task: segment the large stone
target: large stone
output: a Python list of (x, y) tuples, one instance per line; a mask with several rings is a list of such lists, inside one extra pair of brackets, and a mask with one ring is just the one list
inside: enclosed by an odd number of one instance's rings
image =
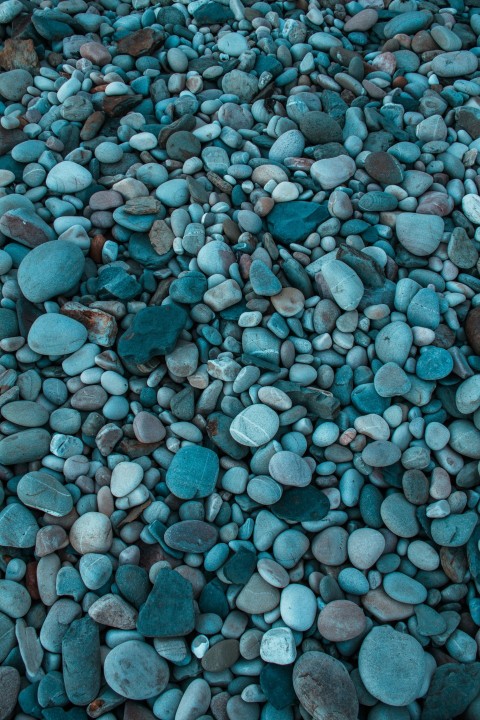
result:
[(302, 201), (294, 201), (286, 203), (277, 203), (267, 217), (267, 225), (269, 232), (273, 235), (274, 239), (283, 244), (300, 243), (306, 239), (315, 229), (330, 216), (327, 207), (318, 203)]
[(85, 258), (79, 246), (67, 241), (58, 240), (44, 243), (35, 248), (24, 258), (19, 267), (17, 279), (22, 292), (27, 299), (35, 303), (40, 303), (56, 296), (68, 293), (76, 288), (83, 272)]
[(154, 586), (140, 611), (137, 624), (138, 631), (146, 637), (176, 637), (188, 635), (194, 629), (195, 619), (193, 600), (193, 589), (191, 583), (175, 571), (168, 569), (161, 569), (157, 575)]
[(139, 640), (129, 640), (114, 647), (107, 655), (104, 665), (104, 675), (109, 686), (121, 696), (133, 700), (141, 700), (156, 697), (163, 691), (169, 681), (169, 670), (166, 661), (160, 657), (153, 647)]
[(178, 497), (186, 500), (207, 497), (214, 491), (219, 471), (219, 461), (215, 452), (210, 449), (192, 445), (181, 448), (174, 457), (167, 471), (166, 480), (167, 486), (172, 493)]
[(75, 705), (80, 705), (84, 706), (96, 698), (100, 689), (101, 681), (100, 646), (99, 627), (90, 617), (86, 616), (81, 619), (74, 621), (64, 635), (62, 643), (62, 659), (63, 677), (67, 698)]
[(359, 705), (355, 687), (344, 665), (338, 660), (322, 652), (311, 651), (303, 654), (296, 662), (293, 673), (293, 684), (295, 692), (303, 708), (317, 720), (357, 720)]
[(173, 351), (177, 343), (180, 334), (184, 328), (187, 321), (187, 315), (183, 308), (174, 304), (148, 307), (141, 310), (136, 314), (132, 324), (120, 338), (118, 345), (118, 353), (125, 362), (137, 365), (147, 363), (154, 357), (167, 354)]

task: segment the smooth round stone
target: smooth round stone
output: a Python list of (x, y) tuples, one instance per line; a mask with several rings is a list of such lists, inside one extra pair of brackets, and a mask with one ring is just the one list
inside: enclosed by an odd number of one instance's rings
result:
[(236, 260), (234, 253), (227, 244), (219, 240), (213, 240), (202, 247), (198, 253), (197, 258), (197, 262), (200, 270), (208, 276), (220, 274), (228, 277), (228, 271), (230, 267)]
[(280, 594), (277, 588), (273, 587), (261, 577), (259, 573), (254, 573), (236, 598), (236, 605), (239, 610), (248, 614), (261, 614), (272, 610), (277, 607), (280, 599)]
[(387, 496), (383, 501), (380, 510), (381, 516), (387, 528), (400, 537), (408, 538), (413, 537), (419, 532), (419, 525), (416, 514), (416, 507), (405, 499), (401, 493), (396, 492)]
[(260, 649), (260, 656), (265, 662), (269, 662), (278, 665), (288, 665), (294, 662), (297, 654), (295, 644), (295, 639), (293, 633), (289, 628), (281, 627), (277, 627), (267, 631), (262, 637)]
[(400, 458), (402, 454), (401, 450), (398, 446), (391, 442), (386, 440), (376, 440), (366, 445), (366, 446), (362, 452), (362, 460), (368, 465), (372, 467), (386, 467), (395, 464)]
[(370, 587), (368, 580), (362, 572), (355, 568), (343, 568), (340, 573), (337, 580), (340, 587), (345, 592), (352, 595), (364, 595), (369, 591)]
[(309, 651), (301, 655), (294, 666), (293, 675), (293, 684), (295, 692), (303, 708), (313, 717), (323, 720), (336, 718), (343, 720), (357, 720), (359, 708), (356, 689), (344, 664), (338, 660), (323, 652)]
[(361, 679), (369, 693), (379, 700), (395, 707), (402, 707), (414, 701), (419, 695), (424, 682), (425, 666), (425, 654), (421, 645), (416, 639), (405, 633), (401, 633), (388, 626), (374, 627), (364, 640), (360, 649), (358, 662)]
[(43, 471), (31, 471), (23, 476), (20, 480), (17, 487), (17, 494), (20, 500), (27, 506), (50, 514), (56, 517), (62, 517), (68, 514), (72, 510), (73, 504), (73, 500), (71, 495), (65, 487), (54, 477)]
[(462, 77), (470, 74), (476, 71), (478, 66), (478, 60), (476, 55), (469, 51), (462, 51), (458, 51), (442, 53), (433, 58), (431, 65), (433, 73), (440, 77)]
[(388, 595), (399, 602), (414, 604), (419, 604), (425, 601), (427, 596), (427, 590), (423, 585), (414, 579), (400, 572), (392, 572), (385, 576), (383, 582), (383, 588)]
[(355, 271), (340, 260), (332, 260), (323, 267), (322, 272), (323, 278), (327, 285), (335, 301), (339, 307), (346, 311), (354, 310), (359, 304), (364, 294), (364, 286), (361, 280)]
[(36, 538), (39, 528), (34, 516), (29, 510), (19, 503), (15, 502), (8, 505), (0, 512), (0, 546), (19, 548), (30, 548), (35, 546)]
[(289, 485), (299, 487), (305, 487), (311, 482), (312, 472), (309, 464), (302, 458), (298, 455), (290, 451), (281, 451), (274, 454), (269, 463), (269, 473), (275, 480), (283, 485)]
[(31, 302), (40, 303), (56, 296), (68, 293), (77, 287), (84, 270), (85, 259), (80, 247), (71, 242), (59, 240), (44, 243), (32, 249), (20, 263), (17, 279), (23, 294)]
[(442, 348), (433, 347), (429, 347), (424, 349), (417, 361), (416, 368), (416, 373), (421, 379), (429, 381), (435, 381), (447, 377), (453, 369), (453, 359), (450, 353), (446, 350)]
[(181, 179), (172, 179), (161, 184), (157, 189), (155, 194), (158, 199), (168, 207), (178, 208), (187, 203), (189, 198), (189, 193), (188, 186), (185, 180)]
[(311, 589), (303, 585), (293, 583), (282, 590), (280, 601), (280, 614), (283, 621), (290, 629), (303, 632), (309, 629), (314, 623), (317, 610), (317, 606), (315, 596)]
[(102, 588), (108, 581), (111, 577), (113, 569), (111, 560), (108, 556), (95, 553), (90, 553), (80, 557), (79, 570), (83, 582), (89, 589), (94, 590)]
[(450, 434), (450, 447), (458, 453), (469, 458), (480, 459), (480, 431), (470, 422), (466, 420), (456, 420), (449, 426)]
[(7, 436), (0, 441), (0, 463), (8, 465), (13, 465), (17, 463), (29, 462), (43, 458), (49, 451), (51, 436), (44, 428), (32, 428)]
[(469, 378), (468, 378), (458, 385), (455, 396), (455, 404), (459, 412), (466, 415), (473, 413), (480, 407), (480, 378), (477, 374)]
[(478, 519), (475, 512), (466, 512), (458, 515), (453, 514), (443, 518), (435, 519), (432, 521), (431, 530), (432, 538), (438, 545), (446, 547), (460, 547), (466, 544), (470, 538), (477, 523)]
[(9, 580), (0, 580), (0, 611), (10, 617), (15, 618), (20, 618), (25, 616), (30, 609), (32, 600), (28, 591), (24, 586), (19, 583)]
[(334, 600), (326, 605), (321, 611), (318, 620), (318, 630), (323, 637), (332, 642), (341, 642), (350, 640), (357, 637), (365, 631), (367, 624), (367, 620), (361, 608), (353, 602), (346, 600)]
[(112, 544), (112, 526), (109, 518), (101, 513), (92, 511), (86, 513), (78, 518), (74, 523), (70, 531), (70, 543), (77, 552), (82, 555), (89, 553), (105, 553), (109, 551)]
[(40, 427), (46, 424), (49, 418), (49, 413), (43, 406), (38, 403), (26, 400), (20, 400), (8, 403), (1, 408), (1, 413), (5, 419), (23, 427)]
[(379, 332), (375, 339), (375, 350), (378, 358), (385, 363), (394, 362), (402, 367), (407, 359), (413, 343), (413, 334), (411, 328), (405, 323), (401, 321), (395, 321), (383, 327)]
[(275, 587), (282, 588), (286, 587), (289, 584), (290, 580), (288, 573), (279, 563), (269, 558), (261, 558), (258, 562), (257, 567), (258, 571), (262, 578)]
[(372, 152), (365, 158), (365, 169), (372, 178), (385, 185), (398, 184), (402, 182), (403, 178), (403, 171), (401, 166), (394, 156), (386, 152), (381, 151), (379, 152)]
[(352, 564), (357, 568), (361, 570), (366, 570), (373, 566), (384, 552), (385, 546), (385, 538), (379, 531), (371, 528), (360, 528), (355, 530), (349, 535), (347, 549), (349, 558)]
[(133, 424), (133, 428), (136, 438), (143, 443), (158, 443), (165, 437), (166, 431), (164, 425), (156, 416), (151, 413), (142, 411), (136, 415)]
[(166, 483), (168, 488), (175, 496), (186, 500), (206, 497), (214, 491), (219, 472), (219, 463), (218, 456), (213, 450), (199, 446), (184, 446), (177, 452), (169, 466), (166, 477)]
[(112, 142), (107, 142), (98, 143), (95, 149), (95, 157), (99, 162), (108, 164), (111, 163), (117, 163), (122, 159), (123, 155), (123, 151), (121, 147), (116, 144)]
[(169, 681), (169, 671), (167, 663), (151, 646), (138, 640), (129, 640), (112, 649), (105, 658), (104, 669), (105, 680), (112, 689), (121, 696), (133, 700), (141, 700), (156, 697), (163, 691)]
[(348, 533), (344, 528), (338, 527), (329, 527), (324, 530), (315, 537), (312, 544), (312, 552), (315, 558), (320, 562), (328, 566), (339, 566), (345, 563), (347, 556), (347, 549)]
[(233, 57), (239, 57), (240, 55), (248, 50), (248, 43), (246, 38), (239, 33), (225, 33), (220, 36), (217, 45), (219, 51)]
[(27, 88), (33, 84), (33, 78), (30, 72), (24, 69), (12, 69), (1, 74), (0, 79), (0, 95), (7, 100), (14, 101), (20, 101), (27, 90)]
[(324, 190), (328, 190), (345, 184), (354, 174), (356, 170), (355, 162), (349, 155), (340, 155), (336, 157), (316, 161), (310, 168), (311, 176), (320, 186)]
[(437, 249), (441, 241), (444, 230), (444, 220), (439, 215), (427, 215), (407, 212), (403, 212), (397, 218), (395, 229), (398, 238), (402, 245), (411, 253), (416, 256), (424, 257), (433, 254)]
[(90, 186), (93, 181), (92, 176), (88, 169), (74, 162), (68, 161), (62, 161), (53, 167), (49, 172), (46, 179), (46, 184), (48, 188), (54, 192), (65, 194), (75, 193), (84, 190)]
[(234, 439), (240, 444), (250, 447), (259, 447), (269, 442), (273, 439), (279, 428), (279, 419), (277, 414), (272, 409), (265, 405), (261, 404), (256, 404), (248, 407), (236, 416), (233, 420), (230, 426), (230, 433)]
[(207, 552), (215, 545), (218, 535), (216, 528), (211, 524), (198, 520), (184, 520), (174, 524), (167, 529), (164, 536), (164, 540), (167, 545), (175, 550), (192, 553), (202, 553)]
[(420, 540), (415, 540), (410, 542), (407, 551), (408, 558), (417, 568), (429, 572), (437, 569), (440, 563), (440, 559), (436, 550), (427, 542)]
[(282, 290), (282, 286), (279, 280), (263, 261), (259, 260), (254, 260), (251, 264), (249, 276), (254, 292), (258, 295), (263, 296), (270, 296), (278, 294)]
[(462, 209), (465, 215), (472, 223), (476, 224), (480, 224), (480, 198), (475, 194), (465, 194), (462, 199)]
[(140, 485), (144, 474), (143, 468), (137, 463), (131, 462), (121, 462), (115, 466), (112, 473), (110, 484), (110, 489), (114, 497), (123, 497), (127, 495)]
[(55, 313), (48, 313), (39, 316), (34, 322), (31, 327), (28, 336), (28, 343), (31, 349), (40, 355), (48, 355), (57, 356), (68, 355), (80, 349), (87, 339), (87, 329), (79, 322), (69, 317)]
[(305, 139), (300, 131), (291, 129), (282, 134), (273, 144), (269, 151), (269, 159), (281, 163), (287, 158), (292, 157), (301, 157), (305, 146)]
[(408, 392), (411, 388), (411, 382), (402, 368), (395, 363), (390, 362), (382, 366), (375, 375), (374, 380), (375, 391), (382, 397), (388, 397), (401, 396)]

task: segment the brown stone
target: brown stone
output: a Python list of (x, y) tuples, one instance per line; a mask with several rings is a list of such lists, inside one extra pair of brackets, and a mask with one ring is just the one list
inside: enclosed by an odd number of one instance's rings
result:
[(124, 204), (124, 200), (121, 194), (113, 190), (103, 190), (92, 194), (89, 200), (89, 205), (92, 210), (97, 211), (101, 211), (109, 209), (114, 209), (120, 207)]
[(156, 253), (161, 256), (169, 252), (173, 248), (174, 233), (164, 220), (155, 220), (149, 232), (149, 239), (152, 246)]
[(138, 441), (144, 443), (155, 443), (160, 441), (165, 437), (166, 431), (164, 426), (158, 417), (149, 412), (141, 411), (135, 417), (133, 423), (133, 430)]
[(103, 109), (107, 116), (112, 117), (122, 117), (135, 108), (143, 99), (142, 95), (133, 94), (135, 95), (113, 96), (105, 96), (103, 99)]
[(77, 302), (72, 301), (64, 304), (59, 312), (78, 321), (87, 328), (89, 341), (97, 344), (103, 347), (109, 347), (113, 346), (118, 330), (118, 326), (114, 317), (98, 309), (93, 309), (85, 306)]
[(367, 623), (366, 618), (361, 608), (353, 602), (346, 600), (334, 600), (326, 605), (321, 611), (318, 620), (318, 629), (321, 635), (328, 640), (334, 642), (341, 642), (353, 639), (363, 633), (366, 628)]
[(80, 139), (84, 141), (90, 140), (96, 137), (105, 120), (105, 114), (101, 111), (97, 110), (92, 113), (87, 119), (84, 124), (80, 132)]
[(102, 263), (102, 249), (106, 242), (106, 238), (102, 235), (98, 234), (92, 238), (89, 253), (90, 257), (97, 263)]
[(382, 151), (369, 153), (365, 161), (365, 170), (372, 178), (386, 185), (393, 184), (398, 184), (402, 182), (403, 178), (403, 171), (400, 164), (393, 155)]
[(440, 550), (440, 560), (442, 568), (445, 573), (450, 580), (455, 583), (463, 583), (465, 576), (468, 571), (468, 562), (464, 547), (442, 547)]
[(376, 619), (382, 622), (388, 622), (406, 619), (414, 614), (414, 609), (413, 605), (400, 602), (389, 597), (381, 587), (370, 591), (362, 598), (362, 604), (365, 610), (369, 613)]
[(145, 54), (149, 54), (163, 45), (165, 38), (164, 33), (150, 28), (143, 28), (127, 36), (120, 39), (117, 44), (117, 54), (122, 54), (129, 55), (133, 57), (138, 57)]
[(37, 570), (38, 562), (32, 561), (27, 564), (25, 580), (26, 587), (33, 601), (34, 600), (39, 600), (40, 598), (37, 582)]
[(340, 661), (322, 652), (311, 651), (303, 654), (296, 662), (293, 672), (293, 684), (295, 692), (303, 708), (317, 720), (356, 720), (358, 716), (359, 705), (355, 688), (346, 668)]
[(80, 53), (81, 57), (88, 59), (95, 65), (97, 65), (101, 67), (111, 62), (112, 56), (106, 47), (100, 43), (96, 42), (87, 42), (80, 47)]
[(196, 125), (196, 121), (194, 116), (190, 114), (187, 114), (182, 116), (169, 125), (161, 129), (159, 133), (158, 140), (159, 147), (164, 149), (170, 136), (179, 131), (190, 131), (194, 129)]
[(140, 197), (127, 200), (124, 210), (127, 214), (139, 216), (158, 213), (162, 206), (160, 202), (153, 196), (148, 196), (144, 197)]
[(228, 639), (217, 643), (210, 648), (202, 659), (201, 663), (204, 670), (208, 672), (221, 672), (231, 667), (238, 659), (240, 655), (239, 648), (239, 642), (235, 639)]
[(4, 46), (0, 54), (0, 67), (7, 71), (15, 69), (23, 69), (31, 72), (38, 67), (39, 61), (32, 39), (14, 39), (9, 38), (5, 40)]
[(468, 314), (465, 321), (465, 331), (468, 343), (475, 353), (476, 355), (480, 355), (480, 307), (475, 307)]

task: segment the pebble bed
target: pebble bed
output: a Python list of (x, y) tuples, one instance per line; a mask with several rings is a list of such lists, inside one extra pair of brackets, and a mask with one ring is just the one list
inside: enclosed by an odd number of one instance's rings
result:
[(480, 275), (480, 0), (308, 0), (268, 2), (260, 0), (2, 0), (0, 18), (0, 720), (411, 720), (480, 720)]

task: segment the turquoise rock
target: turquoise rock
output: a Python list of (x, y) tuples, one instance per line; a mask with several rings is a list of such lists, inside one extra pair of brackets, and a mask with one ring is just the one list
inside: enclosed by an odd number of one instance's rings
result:
[(29, 548), (35, 546), (36, 537), (39, 527), (32, 513), (19, 502), (8, 504), (0, 513), (0, 546), (23, 548)]
[(323, 221), (329, 218), (329, 213), (326, 205), (303, 201), (294, 201), (285, 203), (277, 203), (267, 217), (267, 225), (269, 232), (273, 235), (274, 239), (285, 245), (289, 245), (292, 243), (300, 243), (306, 239)]
[(34, 428), (11, 434), (0, 441), (0, 463), (10, 465), (42, 459), (49, 452), (50, 440), (50, 435), (45, 429), (39, 428)]
[(218, 457), (214, 451), (200, 446), (187, 446), (181, 448), (174, 457), (167, 471), (166, 478), (167, 487), (176, 496), (183, 499), (189, 499), (207, 497), (214, 491), (219, 471), (219, 462)]
[(48, 355), (57, 356), (68, 355), (78, 350), (83, 346), (87, 339), (87, 328), (79, 322), (67, 316), (61, 315), (57, 313), (48, 313), (39, 316), (33, 323), (28, 334), (28, 343), (31, 349), (41, 355)]
[(170, 353), (174, 350), (179, 336), (187, 321), (187, 314), (182, 308), (174, 304), (155, 306), (144, 308), (137, 313), (132, 324), (121, 337), (118, 344), (118, 353), (123, 361), (137, 365), (146, 363), (154, 357)]
[(83, 273), (85, 258), (80, 248), (71, 242), (60, 240), (56, 240), (51, 242), (47, 242), (31, 250), (21, 263), (19, 268), (17, 277), (20, 288), (25, 297), (32, 302), (39, 303), (43, 302), (58, 295), (67, 294), (74, 290), (77, 286)]
[(175, 571), (168, 569), (161, 569), (158, 573), (152, 590), (145, 603), (140, 609), (137, 625), (138, 631), (146, 637), (178, 637), (188, 635), (195, 627), (195, 617), (193, 599), (193, 589), (191, 583)]
[(101, 674), (100, 651), (99, 626), (87, 615), (81, 619), (73, 621), (62, 639), (62, 660), (63, 676), (67, 697), (73, 704), (84, 706), (96, 698), (101, 686)]
[(65, 487), (55, 478), (44, 471), (31, 471), (21, 478), (17, 487), (17, 495), (24, 505), (50, 514), (56, 517), (62, 517), (68, 514), (71, 510), (73, 506), (73, 500), (71, 495)]

